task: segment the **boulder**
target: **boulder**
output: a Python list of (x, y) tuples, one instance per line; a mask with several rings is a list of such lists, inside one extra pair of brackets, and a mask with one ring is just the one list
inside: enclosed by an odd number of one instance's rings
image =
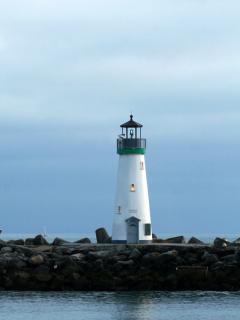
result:
[(115, 265), (115, 266), (119, 266), (124, 267), (134, 266), (136, 264), (131, 260), (127, 260), (129, 261), (118, 261)]
[(80, 253), (76, 253), (76, 254), (71, 255), (73, 261), (79, 261), (84, 260), (86, 256), (84, 254)]
[(4, 247), (0, 250), (0, 254), (11, 253), (12, 253), (12, 248), (10, 247)]
[(10, 240), (6, 242), (9, 244), (20, 245), (24, 245), (25, 243), (26, 242), (22, 239), (18, 239), (20, 240)]
[(0, 240), (0, 248), (1, 248), (7, 245), (7, 243), (2, 240)]
[(30, 275), (29, 273), (24, 271), (18, 271), (20, 270), (12, 272), (10, 274), (10, 278), (13, 282), (14, 279), (14, 281), (19, 280), (23, 280), (28, 281), (30, 279)]
[(34, 239), (33, 241), (34, 245), (49, 245), (49, 244), (45, 238), (41, 235), (37, 235)]
[(147, 276), (153, 273), (152, 271), (144, 267), (142, 267), (136, 272), (136, 276), (138, 277), (142, 277)]
[(168, 264), (171, 261), (176, 261), (178, 254), (179, 253), (175, 250), (173, 250), (163, 253), (156, 257), (152, 260), (153, 264), (157, 265), (160, 264), (166, 264), (164, 263)]
[(88, 238), (85, 238), (81, 239), (77, 241), (73, 242), (76, 243), (91, 243), (91, 240)]
[(112, 257), (112, 251), (99, 251), (95, 252), (89, 252), (86, 257), (89, 260), (93, 261), (99, 259), (107, 260), (111, 255)]
[(51, 280), (52, 279), (52, 275), (48, 274), (49, 273), (42, 274), (38, 273), (40, 274), (35, 274), (34, 276), (34, 280), (36, 280), (40, 282), (47, 282)]
[(115, 255), (113, 256), (108, 259), (108, 263), (113, 264), (114, 264), (118, 261), (125, 261), (129, 258), (125, 255)]
[(220, 261), (224, 263), (229, 262), (240, 262), (240, 258), (238, 254), (233, 254), (225, 256), (224, 256), (218, 259), (220, 260)]
[(3, 288), (9, 289), (11, 288), (13, 284), (11, 280), (6, 276), (2, 276), (1, 278), (0, 276), (0, 286), (5, 287)]
[(186, 244), (186, 240), (185, 240), (184, 236), (179, 236), (170, 238), (163, 240), (165, 239), (153, 239), (153, 243), (181, 243)]
[(204, 263), (202, 264), (205, 266), (210, 266), (218, 262), (219, 262), (216, 256), (214, 255), (210, 255), (212, 256), (207, 257)]
[(232, 242), (232, 244), (236, 244), (236, 245), (240, 244), (240, 238), (236, 239), (236, 240)]
[(6, 272), (6, 271), (1, 265), (0, 267), (0, 276), (5, 274)]
[(70, 242), (60, 238), (56, 237), (53, 242), (53, 245), (56, 246), (60, 246), (64, 243), (70, 243)]
[(211, 254), (204, 250), (205, 251), (201, 251), (201, 260), (204, 261), (208, 258), (212, 256), (212, 254)]
[(111, 243), (112, 237), (108, 237), (103, 243)]
[(176, 268), (176, 272), (178, 276), (190, 279), (193, 278), (197, 280), (202, 280), (206, 278), (208, 274), (208, 267), (206, 266), (180, 266)]
[(100, 228), (95, 231), (97, 240), (97, 243), (110, 243), (111, 241), (110, 237), (105, 228)]
[(42, 264), (40, 265), (34, 270), (34, 274), (45, 274), (50, 272), (51, 270), (51, 268), (45, 265)]
[(219, 238), (217, 237), (214, 241), (214, 245), (217, 246), (225, 247), (231, 245), (231, 243), (224, 239)]
[(36, 266), (41, 264), (44, 263), (44, 259), (43, 259), (42, 255), (39, 254), (37, 255), (32, 256), (29, 260), (30, 265), (32, 266)]
[(25, 241), (25, 245), (34, 245), (34, 241), (33, 243), (34, 239), (35, 238), (27, 238)]
[(138, 259), (142, 256), (142, 254), (139, 250), (135, 248), (136, 249), (133, 249), (131, 254), (129, 256), (129, 260), (133, 260), (134, 261)]
[(149, 253), (145, 254), (142, 258), (142, 261), (145, 263), (151, 263), (152, 260), (161, 255), (160, 254), (159, 252), (152, 252), (154, 253)]
[(188, 242), (188, 244), (193, 244), (204, 243), (202, 241), (194, 237), (191, 237)]

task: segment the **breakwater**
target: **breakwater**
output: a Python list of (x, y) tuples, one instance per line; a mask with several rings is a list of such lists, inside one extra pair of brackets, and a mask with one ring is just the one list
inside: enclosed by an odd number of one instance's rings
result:
[(240, 290), (240, 250), (237, 243), (232, 244), (220, 239), (213, 244), (194, 243), (190, 244), (178, 243), (155, 243), (147, 245), (135, 245), (91, 244), (86, 238), (77, 243), (69, 243), (63, 242), (58, 239), (51, 244), (47, 244), (39, 234), (36, 241), (26, 242), (32, 244), (24, 244), (20, 241), (7, 243), (0, 240), (0, 290), (83, 290), (87, 291), (160, 290), (230, 290)]

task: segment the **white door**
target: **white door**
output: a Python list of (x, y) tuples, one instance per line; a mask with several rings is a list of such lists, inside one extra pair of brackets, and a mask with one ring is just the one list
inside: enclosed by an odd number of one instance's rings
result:
[(134, 220), (130, 220), (129, 222), (128, 220), (127, 229), (128, 227), (127, 234), (127, 243), (132, 244), (130, 243), (134, 244), (137, 244), (138, 242), (138, 221)]

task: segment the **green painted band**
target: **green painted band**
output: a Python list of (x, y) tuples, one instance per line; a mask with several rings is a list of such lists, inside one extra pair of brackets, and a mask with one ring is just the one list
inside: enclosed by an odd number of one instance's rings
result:
[(117, 154), (146, 154), (146, 149), (117, 149)]

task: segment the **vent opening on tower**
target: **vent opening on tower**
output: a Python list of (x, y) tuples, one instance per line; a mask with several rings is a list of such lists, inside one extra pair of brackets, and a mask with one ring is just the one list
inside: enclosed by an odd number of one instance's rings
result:
[(145, 236), (150, 236), (151, 234), (151, 224), (147, 223), (145, 225)]

